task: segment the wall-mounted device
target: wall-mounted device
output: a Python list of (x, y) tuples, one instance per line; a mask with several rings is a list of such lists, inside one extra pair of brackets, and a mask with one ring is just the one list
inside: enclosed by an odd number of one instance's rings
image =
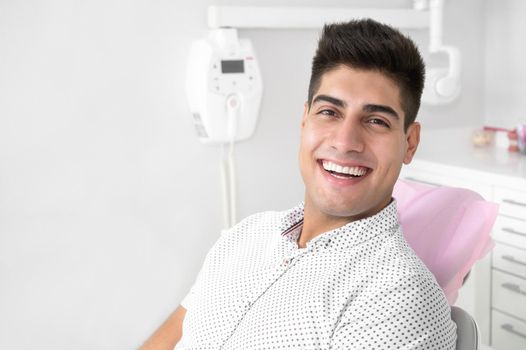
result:
[(428, 68), (426, 72), (426, 77), (425, 86), (422, 97), (422, 102), (428, 104), (435, 105), (446, 104), (451, 102), (459, 96), (461, 91), (461, 81), (460, 77), (462, 56), (458, 48), (444, 45), (442, 40), (443, 32), (443, 6), (444, 0), (431, 0), (422, 2), (425, 10), (425, 6), (429, 7), (430, 21), (429, 52), (432, 54), (438, 54), (442, 53), (446, 55), (448, 59), (448, 66), (439, 68), (437, 67)]
[(230, 28), (211, 29), (207, 38), (195, 41), (191, 47), (188, 62), (188, 68), (186, 80), (186, 86), (189, 104), (199, 139), (204, 143), (211, 144), (218, 144), (247, 139), (253, 135), (256, 126), (262, 95), (262, 81), (257, 59), (249, 39), (238, 39), (237, 30)]
[[(223, 187), (223, 203), (225, 227), (229, 228), (236, 223), (236, 184), (234, 154), (234, 142), (250, 138), (255, 131), (261, 102), (263, 89), (261, 76), (258, 63), (250, 41), (246, 39), (238, 39), (237, 30), (232, 28), (218, 28), (210, 30), (207, 38), (195, 41), (190, 48), (186, 81), (186, 87), (189, 104), (197, 134), (201, 142), (208, 144), (220, 144), (222, 149), (221, 171)], [(229, 150), (225, 153), (225, 145), (229, 145)]]
[(351, 19), (370, 18), (400, 28), (406, 28), (416, 30), (429, 29), (429, 53), (434, 54), (445, 54), (448, 59), (448, 65), (440, 67), (427, 67), (425, 87), (422, 99), (423, 103), (436, 105), (450, 103), (458, 97), (461, 91), (460, 77), (461, 69), (461, 54), (457, 47), (444, 45), (442, 40), (443, 34), (443, 10), (445, 0), (413, 0), (413, 6), (409, 8), (345, 8), (323, 7), (264, 7), (242, 6), (210, 6), (208, 10), (208, 23), (210, 28), (220, 28), (224, 27), (241, 28), (274, 29), (278, 28), (287, 29), (320, 28), (326, 23), (347, 21)]

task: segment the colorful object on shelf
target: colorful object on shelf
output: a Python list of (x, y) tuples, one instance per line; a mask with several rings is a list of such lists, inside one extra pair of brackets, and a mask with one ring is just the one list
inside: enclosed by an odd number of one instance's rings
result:
[(494, 147), (507, 149), (509, 145), (509, 142), (507, 133), (512, 130), (506, 128), (490, 126), (483, 126), (483, 131), (492, 133), (493, 137), (493, 143)]
[(518, 135), (516, 130), (511, 130), (513, 131), (509, 131), (507, 135), (508, 137), (509, 142), (508, 149), (509, 152), (517, 152), (519, 151), (518, 142)]
[(516, 127), (517, 138), (517, 142), (518, 148), (520, 153), (526, 154), (526, 124), (521, 124)]
[(484, 130), (475, 130), (472, 135), (472, 142), (474, 146), (478, 147), (482, 147), (490, 145), (492, 141), (493, 137), (492, 132)]
[(492, 137), (494, 146), (498, 148), (504, 148), (513, 153), (519, 152), (526, 155), (526, 124), (520, 124), (514, 129), (508, 129), (499, 127), (487, 126), (483, 127), (482, 131), (479, 130), (475, 131), (472, 137), (472, 141), (475, 146), (484, 146), (486, 141), (481, 133), (484, 132), (493, 134)]

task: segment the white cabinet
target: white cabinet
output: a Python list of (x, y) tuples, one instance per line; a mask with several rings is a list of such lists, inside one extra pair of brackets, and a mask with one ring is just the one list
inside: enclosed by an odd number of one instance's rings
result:
[(525, 221), (511, 217), (507, 217), (502, 214), (501, 210), (502, 206), (499, 209), (500, 216), (498, 218), (495, 224), (493, 231), (493, 237), (496, 241), (513, 246), (515, 246), (519, 248), (526, 249), (526, 221)]
[(497, 244), (493, 252), (492, 273), (492, 296), (491, 305), (492, 309), (491, 340), (494, 347), (498, 350), (507, 349), (511, 350), (526, 349), (526, 192), (521, 188), (502, 187), (506, 184), (498, 184), (494, 191), (494, 200), (500, 204), (499, 217), (494, 229), (493, 237)]
[(474, 316), (480, 329), (483, 343), (490, 344), (495, 350), (526, 350), (526, 177), (520, 175), (514, 176), (498, 174), (489, 162), (486, 169), (474, 169), (460, 165), (453, 165), (425, 160), (415, 160), (412, 164), (402, 170), (401, 178), (437, 185), (468, 188), (482, 195), (486, 199), (500, 204), (499, 216), (494, 227), (492, 235), (496, 243), (494, 251), (486, 258), (476, 264), (467, 283), (461, 288), (457, 304)]
[(506, 350), (519, 349), (523, 350), (525, 348), (526, 334), (526, 324), (516, 319), (517, 318), (495, 311), (492, 314), (493, 327), (492, 328), (492, 347), (498, 350)]
[(526, 218), (526, 191), (521, 190), (517, 189), (504, 187), (496, 186), (494, 192), (494, 200), (500, 204), (500, 208), (499, 212), (501, 215), (505, 215), (525, 220)]
[(512, 246), (504, 244), (497, 243), (493, 251), (493, 258), (492, 260), (494, 268), (503, 271), (516, 274), (520, 276), (526, 276), (526, 250), (516, 248)]

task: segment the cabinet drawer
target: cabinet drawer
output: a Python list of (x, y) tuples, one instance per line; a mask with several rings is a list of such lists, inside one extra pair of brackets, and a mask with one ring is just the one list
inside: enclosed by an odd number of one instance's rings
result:
[(498, 187), (495, 187), (494, 192), (494, 200), (500, 204), (499, 214), (508, 215), (519, 219), (526, 220), (526, 191), (520, 191)]
[(498, 242), (509, 244), (521, 248), (526, 249), (526, 221), (519, 220), (511, 218), (499, 216), (496, 221), (492, 235), (494, 239)]
[(526, 349), (526, 322), (523, 322), (494, 310), (492, 313), (492, 347), (497, 350), (522, 350)]
[(526, 279), (519, 278), (493, 269), (492, 296), (492, 304), (494, 308), (510, 314), (522, 319), (526, 319)]
[(493, 266), (500, 269), (510, 273), (518, 275), (522, 277), (526, 278), (526, 250), (516, 248), (501, 244), (496, 244), (496, 245), (493, 251)]

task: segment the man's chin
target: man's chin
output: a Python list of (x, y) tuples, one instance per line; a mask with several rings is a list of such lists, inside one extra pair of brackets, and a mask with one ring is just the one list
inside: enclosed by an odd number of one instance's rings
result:
[(336, 219), (347, 219), (350, 221), (352, 221), (354, 217), (360, 216), (364, 212), (363, 208), (358, 208), (354, 205), (349, 203), (330, 203), (324, 202), (326, 203), (317, 203), (318, 210), (328, 217), (332, 217)]

